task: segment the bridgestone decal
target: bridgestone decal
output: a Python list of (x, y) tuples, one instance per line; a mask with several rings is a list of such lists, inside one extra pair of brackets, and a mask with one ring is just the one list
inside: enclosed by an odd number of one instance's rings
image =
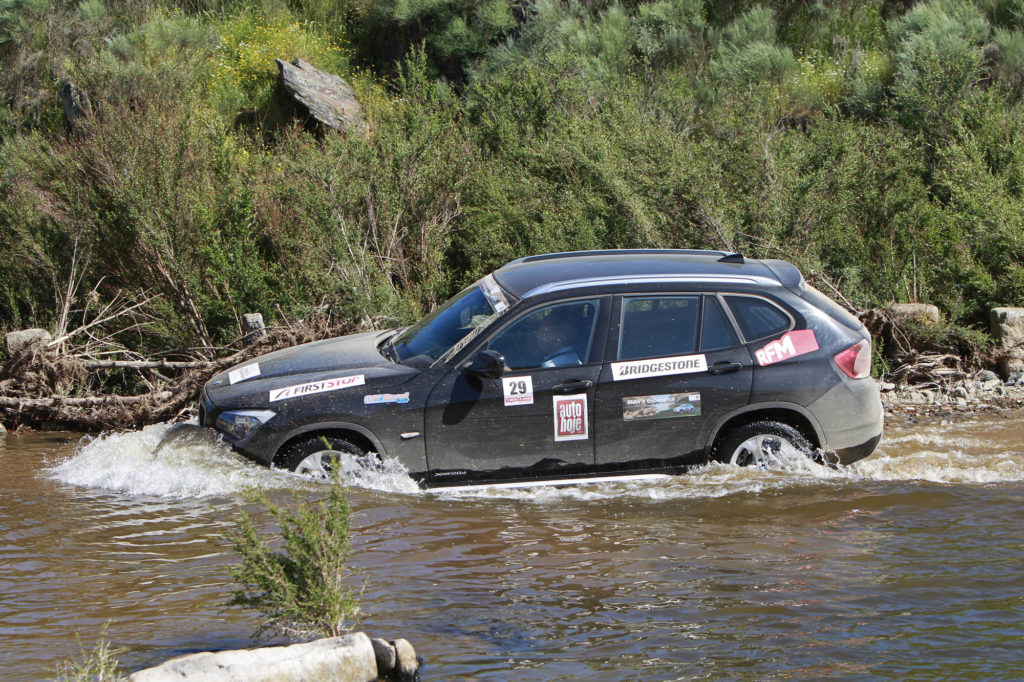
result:
[(705, 354), (680, 356), (647, 360), (611, 363), (614, 381), (680, 374), (703, 372), (707, 370)]
[(349, 376), (332, 378), (273, 390), (269, 391), (269, 401), (271, 402), (305, 396), (359, 386), (366, 382), (363, 374)]

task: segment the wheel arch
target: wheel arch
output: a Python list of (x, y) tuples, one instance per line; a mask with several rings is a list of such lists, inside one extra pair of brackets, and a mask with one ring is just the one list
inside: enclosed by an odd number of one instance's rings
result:
[(760, 421), (776, 421), (790, 425), (802, 434), (814, 448), (820, 448), (823, 441), (820, 425), (810, 412), (798, 405), (789, 403), (761, 403), (724, 416), (714, 427), (705, 446), (705, 455), (710, 458), (719, 442), (734, 429), (749, 423)]
[(366, 452), (375, 452), (382, 456), (385, 454), (383, 446), (373, 433), (363, 426), (346, 422), (319, 422), (305, 425), (289, 433), (277, 448), (272, 457), (272, 463), (278, 465), (282, 456), (293, 444), (313, 436), (332, 436), (348, 440), (362, 449)]

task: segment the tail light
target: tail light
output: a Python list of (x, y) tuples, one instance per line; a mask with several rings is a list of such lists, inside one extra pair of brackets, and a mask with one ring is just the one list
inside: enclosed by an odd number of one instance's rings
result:
[(870, 375), (871, 361), (871, 350), (870, 341), (866, 340), (861, 341), (835, 355), (833, 359), (836, 364), (845, 374), (854, 379), (866, 378)]

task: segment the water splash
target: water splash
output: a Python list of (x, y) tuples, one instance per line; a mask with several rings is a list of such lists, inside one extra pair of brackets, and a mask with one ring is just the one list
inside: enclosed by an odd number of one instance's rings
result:
[[(365, 489), (397, 493), (418, 493), (422, 491), (415, 481), (410, 478), (407, 469), (399, 462), (392, 458), (385, 458), (374, 465), (366, 466), (365, 459), (346, 453), (338, 452), (336, 461), (339, 471), (340, 479), (347, 485)], [(298, 481), (310, 481), (307, 477), (288, 471), (274, 469), (278, 472)]]
[[(975, 419), (951, 424), (890, 428), (877, 453), (849, 467), (829, 468), (814, 463), (796, 449), (785, 448), (762, 466), (742, 467), (713, 463), (693, 469), (685, 475), (562, 486), (535, 486), (513, 489), (494, 486), (469, 490), (451, 489), (428, 491), (429, 495), (444, 499), (507, 499), (549, 504), (560, 500), (597, 501), (616, 497), (655, 500), (713, 498), (736, 494), (758, 494), (800, 485), (825, 486), (870, 481), (922, 481), (953, 484), (985, 484), (1024, 481), (1024, 450), (1016, 420)], [(230, 449), (208, 430), (196, 428), (165, 440), (171, 427), (161, 424), (130, 432), (115, 433), (84, 439), (72, 455), (45, 471), (48, 476), (69, 485), (122, 492), (131, 495), (182, 499), (232, 495), (247, 489), (315, 489), (325, 483), (252, 463)], [(417, 494), (423, 493), (398, 461), (387, 458), (380, 466), (367, 469), (350, 461), (342, 461), (342, 478), (348, 486), (388, 493)]]
[[(130, 495), (182, 499), (232, 495), (248, 489), (299, 489), (321, 486), (325, 483), (257, 465), (235, 452), (208, 430), (196, 428), (166, 439), (171, 427), (165, 423), (134, 431), (113, 433), (83, 439), (72, 455), (45, 470), (45, 475), (69, 485), (115, 491)], [(389, 461), (376, 470), (342, 477), (346, 484), (390, 492), (408, 492), (419, 489), (397, 462)]]

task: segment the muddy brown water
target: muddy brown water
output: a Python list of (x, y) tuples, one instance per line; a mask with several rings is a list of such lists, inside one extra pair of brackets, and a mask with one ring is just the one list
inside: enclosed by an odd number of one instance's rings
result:
[[(408, 638), (424, 658), (423, 679), (536, 680), (898, 678), (1003, 679), (1024, 677), (1024, 412), (1007, 412), (925, 424), (889, 426), (878, 454), (837, 473), (794, 461), (768, 470), (714, 465), (683, 477), (569, 488), (443, 494), (416, 492), (400, 471), (388, 471), (352, 486), (354, 564), (365, 571), (362, 630), (376, 636)], [(92, 439), (73, 434), (12, 434), (0, 439), (0, 680), (30, 680), (51, 677), (53, 666), (93, 645), (104, 626), (125, 670), (135, 670), (187, 652), (251, 646), (257, 615), (223, 605), (233, 587), (227, 569), (235, 560), (226, 539), (247, 487), (265, 488), (276, 499), (323, 494), (323, 486), (249, 464), (216, 442), (195, 435), (153, 454), (165, 427)]]

